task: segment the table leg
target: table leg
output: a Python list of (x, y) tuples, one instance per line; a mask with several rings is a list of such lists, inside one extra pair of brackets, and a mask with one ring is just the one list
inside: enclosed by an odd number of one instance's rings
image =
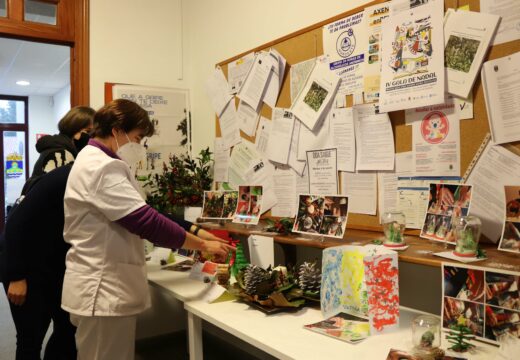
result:
[(188, 321), (188, 328), (189, 350), (190, 360), (203, 360), (203, 346), (202, 327), (202, 323), (201, 318), (188, 311), (187, 313)]

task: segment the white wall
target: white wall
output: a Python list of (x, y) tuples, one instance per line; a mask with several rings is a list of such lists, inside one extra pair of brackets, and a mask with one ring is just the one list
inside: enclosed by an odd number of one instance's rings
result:
[(204, 83), (217, 63), (238, 54), (308, 26), (369, 2), (369, 0), (328, 0), (324, 1), (308, 0), (265, 0), (260, 2), (251, 0), (238, 1), (234, 0), (184, 0), (187, 48), (190, 66), (188, 76), (190, 83), (194, 152), (209, 145), (213, 148), (213, 140), (215, 135), (214, 114), (209, 101), (204, 91)]
[(31, 175), (35, 163), (39, 155), (35, 148), (36, 140), (36, 134), (42, 133), (45, 134), (54, 134), (58, 133), (57, 124), (58, 119), (55, 117), (54, 113), (53, 98), (50, 96), (29, 96), (29, 166), (29, 175)]
[(96, 109), (104, 104), (104, 83), (108, 82), (152, 86), (183, 88), (187, 88), (186, 80), (178, 80), (183, 78), (182, 63), (181, 39), (182, 35), (181, 26), (181, 0), (109, 0), (90, 0), (90, 106)]
[(53, 105), (54, 103), (53, 112), (53, 119), (55, 119), (56, 123), (70, 110), (71, 106), (70, 99), (70, 95), (71, 89), (70, 84), (57, 91), (53, 96)]

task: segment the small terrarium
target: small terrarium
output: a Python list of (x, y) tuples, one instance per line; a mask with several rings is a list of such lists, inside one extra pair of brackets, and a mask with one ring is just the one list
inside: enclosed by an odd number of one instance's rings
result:
[(382, 219), (385, 238), (384, 245), (390, 247), (400, 247), (405, 245), (404, 238), (404, 233), (406, 225), (406, 221), (405, 216), (402, 212), (385, 212)]
[(439, 318), (428, 315), (419, 315), (412, 321), (412, 329), (414, 350), (414, 354), (427, 357), (428, 355), (436, 353), (441, 344), (441, 330)]
[(454, 252), (455, 255), (465, 257), (474, 257), (477, 255), (478, 247), (481, 231), (481, 222), (479, 218), (474, 216), (462, 216), (454, 218), (453, 228), (456, 244)]

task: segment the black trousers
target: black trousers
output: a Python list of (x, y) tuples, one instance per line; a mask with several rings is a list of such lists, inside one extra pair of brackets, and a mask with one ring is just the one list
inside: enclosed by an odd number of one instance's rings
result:
[[(9, 302), (11, 313), (16, 329), (16, 360), (39, 360), (43, 341), (51, 321), (53, 322), (53, 331), (46, 346), (44, 356), (44, 360), (76, 360), (75, 332), (76, 328), (70, 323), (69, 314), (61, 309), (61, 292), (62, 286), (61, 281), (53, 282), (45, 280), (27, 278), (27, 295), (25, 303), (19, 307)], [(7, 294), (9, 283), (4, 281), (4, 287)]]

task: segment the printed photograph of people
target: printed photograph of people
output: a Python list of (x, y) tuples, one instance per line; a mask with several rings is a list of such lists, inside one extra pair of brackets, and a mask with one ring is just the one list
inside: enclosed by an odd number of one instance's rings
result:
[(502, 234), (498, 249), (501, 250), (513, 252), (520, 252), (520, 186), (504, 186), (506, 202), (505, 216), (506, 216)]
[(429, 201), (424, 223), (421, 232), (421, 237), (438, 241), (445, 241), (451, 243), (455, 243), (455, 239), (452, 230), (452, 225), (456, 217), (464, 216), (468, 215), (471, 198), (472, 185), (457, 185), (438, 183), (430, 183)]
[(444, 295), (462, 300), (467, 300), (481, 302), (484, 300), (484, 292), (485, 288), (484, 277), (484, 271), (450, 266), (444, 266)]
[(239, 186), (238, 196), (238, 200), (235, 215), (234, 213), (233, 223), (257, 224), (260, 218), (261, 212), (262, 186)]
[(498, 306), (514, 310), (520, 310), (520, 278), (519, 276), (486, 271), (486, 304)]
[(520, 338), (520, 313), (516, 311), (512, 311), (492, 306), (486, 306), (486, 327), (485, 338), (496, 341), (506, 334), (512, 335), (517, 338)]

